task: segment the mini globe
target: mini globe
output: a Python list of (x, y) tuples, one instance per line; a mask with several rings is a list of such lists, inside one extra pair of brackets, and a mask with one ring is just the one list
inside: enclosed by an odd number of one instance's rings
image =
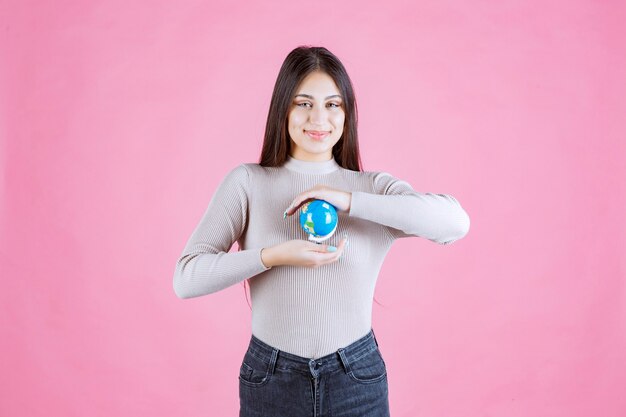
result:
[(300, 224), (304, 231), (309, 234), (309, 240), (319, 243), (331, 237), (335, 232), (337, 228), (338, 220), (337, 212), (334, 206), (323, 200), (316, 199), (302, 205), (300, 215)]

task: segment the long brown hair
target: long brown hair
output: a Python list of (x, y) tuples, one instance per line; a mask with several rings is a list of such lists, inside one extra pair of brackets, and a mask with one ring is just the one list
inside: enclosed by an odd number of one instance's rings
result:
[(333, 146), (332, 153), (335, 160), (341, 167), (355, 171), (363, 171), (359, 151), (357, 125), (358, 118), (356, 101), (353, 86), (345, 68), (338, 58), (324, 47), (299, 46), (290, 52), (285, 59), (281, 67), (274, 87), (267, 119), (263, 145), (259, 161), (259, 165), (266, 167), (275, 167), (282, 166), (289, 156), (291, 144), (288, 133), (288, 115), (297, 88), (305, 77), (315, 71), (321, 71), (329, 75), (334, 81), (343, 97), (342, 104), (345, 116), (344, 126), (342, 135), (338, 142)]

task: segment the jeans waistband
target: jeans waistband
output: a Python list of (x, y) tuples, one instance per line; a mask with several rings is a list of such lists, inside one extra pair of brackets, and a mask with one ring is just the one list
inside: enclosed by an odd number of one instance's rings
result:
[(248, 352), (259, 359), (269, 363), (270, 367), (270, 372), (273, 373), (275, 368), (299, 370), (303, 372), (309, 372), (316, 376), (321, 372), (329, 372), (342, 368), (348, 372), (352, 363), (374, 350), (378, 349), (378, 343), (372, 328), (367, 334), (349, 345), (339, 349), (335, 352), (316, 359), (302, 357), (297, 355), (282, 351), (269, 345), (252, 335), (248, 349)]

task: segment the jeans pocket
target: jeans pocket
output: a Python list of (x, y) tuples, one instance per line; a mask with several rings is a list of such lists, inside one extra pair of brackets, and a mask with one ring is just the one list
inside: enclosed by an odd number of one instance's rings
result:
[(354, 380), (360, 383), (365, 383), (365, 384), (378, 382), (386, 378), (387, 372), (386, 365), (378, 348), (375, 348), (360, 358), (350, 363), (350, 371), (349, 376)]
[(240, 368), (239, 381), (244, 385), (252, 387), (259, 387), (265, 385), (269, 380), (271, 376), (269, 362), (265, 360), (258, 358), (247, 351)]

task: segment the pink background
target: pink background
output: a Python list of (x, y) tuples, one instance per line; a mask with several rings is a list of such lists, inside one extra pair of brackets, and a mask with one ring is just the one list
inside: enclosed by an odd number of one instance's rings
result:
[(417, 238), (397, 241), (386, 259), (377, 288), (373, 324), (388, 366), (392, 416), (614, 417), (626, 415), (626, 217), (626, 112), (626, 12), (623, 1), (535, 1), (417, 1), (353, 2), (67, 1), (29, 1), (0, 2), (0, 157), (1, 165), (0, 416), (234, 416), (238, 409), (238, 371), (250, 334), (250, 313), (242, 283), (206, 297), (181, 301), (171, 288), (175, 262), (223, 176), (238, 163), (258, 161), (271, 93), (281, 63), (290, 50), (301, 44), (326, 46), (344, 62), (356, 88), (362, 156), (366, 170), (385, 170), (410, 182), (417, 191), (454, 194), (472, 218), (467, 237), (447, 247)]

